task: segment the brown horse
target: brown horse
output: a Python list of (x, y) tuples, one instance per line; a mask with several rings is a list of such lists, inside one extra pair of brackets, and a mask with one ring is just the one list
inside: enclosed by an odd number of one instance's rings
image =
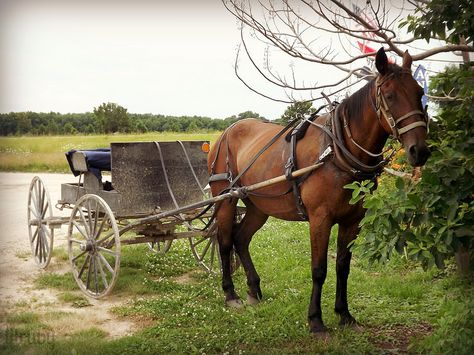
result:
[[(383, 168), (381, 152), (389, 135), (395, 136), (403, 145), (411, 166), (422, 166), (430, 154), (425, 142), (427, 131), (427, 118), (421, 107), (422, 89), (413, 78), (410, 70), (412, 59), (408, 52), (404, 54), (402, 67), (388, 63), (386, 53), (381, 48), (376, 55), (377, 77), (338, 105), (332, 112), (318, 117), (310, 124), (305, 134), (298, 142), (295, 149), (296, 169), (306, 167), (318, 161), (324, 161), (323, 165), (293, 185), (291, 181), (280, 183), (242, 197), (247, 209), (242, 222), (236, 223), (235, 216), (237, 199), (224, 200), (218, 206), (216, 216), (218, 227), (218, 239), (222, 264), (222, 285), (227, 306), (238, 306), (242, 304), (235, 290), (231, 276), (230, 253), (235, 249), (245, 270), (249, 289), (247, 301), (251, 304), (257, 303), (262, 297), (259, 278), (249, 253), (249, 244), (254, 233), (262, 227), (269, 216), (291, 221), (303, 220), (302, 208), (306, 213), (310, 228), (312, 280), (313, 285), (308, 314), (309, 327), (312, 332), (326, 331), (322, 318), (321, 305), (321, 294), (327, 271), (327, 254), (330, 229), (335, 223), (339, 224), (336, 271), (337, 279), (335, 310), (340, 316), (340, 325), (354, 324), (355, 320), (349, 312), (347, 297), (347, 281), (350, 268), (351, 254), (348, 244), (355, 239), (359, 231), (359, 223), (365, 212), (361, 204), (350, 205), (351, 192), (343, 187), (356, 180), (376, 177)], [(211, 190), (214, 196), (228, 189), (231, 181), (233, 186), (246, 186), (282, 175), (291, 152), (291, 145), (281, 135), (262, 153), (262, 149), (281, 130), (281, 126), (252, 119), (240, 121), (227, 129), (212, 148), (208, 160)], [(291, 191), (296, 189), (300, 191), (300, 204)], [(333, 151), (325, 157), (321, 156), (329, 145)], [(248, 163), (260, 152), (261, 154), (252, 165)]]

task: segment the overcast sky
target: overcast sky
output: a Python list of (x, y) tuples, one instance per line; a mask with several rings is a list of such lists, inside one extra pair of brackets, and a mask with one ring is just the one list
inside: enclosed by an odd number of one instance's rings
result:
[[(271, 119), (279, 118), (287, 106), (261, 97), (247, 89), (235, 76), (233, 67), (240, 34), (236, 21), (219, 0), (0, 0), (0, 112), (23, 111), (76, 113), (89, 112), (104, 102), (114, 102), (126, 108), (132, 113), (147, 113), (171, 115), (198, 115), (223, 118), (249, 110)], [(315, 77), (318, 82), (332, 82), (331, 67), (317, 68), (310, 64), (303, 72), (305, 78)], [(437, 63), (422, 63), (429, 68)]]
[(52, 0), (0, 0), (0, 112), (20, 111), (53, 112), (82, 112), (91, 111), (103, 102), (115, 102), (127, 108), (129, 112), (177, 115), (204, 115), (221, 119), (250, 109), (268, 118), (280, 117), (287, 106), (260, 97), (246, 89), (234, 75), (233, 66), (239, 35), (236, 22), (219, 0), (139, 0), (135, 1), (105, 0), (94, 1)]

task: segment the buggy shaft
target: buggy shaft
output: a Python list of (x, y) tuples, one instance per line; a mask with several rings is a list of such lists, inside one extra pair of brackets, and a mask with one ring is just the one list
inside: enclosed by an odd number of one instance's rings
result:
[[(285, 175), (280, 175), (280, 176), (267, 180), (247, 186), (235, 188), (228, 192), (212, 198), (191, 204), (174, 210), (162, 212), (154, 215), (137, 220), (129, 224), (120, 230), (120, 235), (140, 225), (151, 222), (157, 221), (163, 218), (179, 214), (191, 210), (217, 203), (230, 198), (239, 198), (247, 192), (253, 191), (289, 180)], [(319, 162), (309, 166), (293, 171), (290, 177), (292, 179), (296, 178), (311, 172), (322, 166), (324, 162)]]

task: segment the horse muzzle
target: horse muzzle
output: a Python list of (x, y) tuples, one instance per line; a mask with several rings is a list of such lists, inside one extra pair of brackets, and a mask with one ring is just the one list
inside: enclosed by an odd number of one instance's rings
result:
[(409, 162), (413, 167), (417, 167), (422, 166), (426, 163), (427, 159), (430, 157), (431, 153), (426, 144), (414, 144), (410, 146), (409, 146), (407, 150), (407, 157)]

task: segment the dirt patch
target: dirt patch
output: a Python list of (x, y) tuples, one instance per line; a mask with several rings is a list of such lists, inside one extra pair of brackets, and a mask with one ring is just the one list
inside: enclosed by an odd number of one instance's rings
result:
[[(113, 314), (112, 309), (125, 303), (128, 299), (113, 296), (100, 300), (89, 299), (85, 303), (86, 307), (74, 307), (69, 303), (60, 300), (60, 291), (48, 288), (39, 289), (34, 287), (34, 280), (45, 272), (53, 272), (59, 274), (69, 273), (68, 263), (57, 258), (52, 259), (46, 271), (38, 269), (31, 255), (28, 234), (26, 216), (27, 200), (29, 184), (35, 174), (5, 173), (0, 173), (0, 254), (0, 311), (0, 328), (5, 329), (8, 325), (7, 318), (12, 315), (27, 312), (37, 314), (41, 323), (46, 324), (57, 336), (66, 336), (85, 329), (98, 328), (107, 333), (110, 338), (121, 337), (132, 333), (138, 329), (138, 324), (130, 320), (120, 318)], [(73, 175), (55, 174), (40, 174), (50, 194), (53, 205), (60, 197), (61, 183), (74, 181)], [(66, 238), (65, 227), (55, 230), (54, 250), (65, 244)], [(60, 211), (54, 208), (54, 214), (67, 216), (69, 211)], [(82, 294), (77, 290), (78, 295)]]
[(194, 272), (188, 272), (176, 277), (172, 278), (172, 281), (177, 283), (178, 284), (195, 284), (196, 282), (196, 281), (193, 277)]
[(413, 324), (412, 326), (400, 325), (391, 325), (368, 329), (369, 333), (372, 335), (370, 341), (377, 347), (387, 352), (401, 354), (406, 354), (410, 352), (409, 347), (410, 343), (413, 338), (422, 338), (431, 334), (433, 330), (432, 326), (427, 323), (423, 322), (421, 323)]
[[(111, 338), (117, 338), (131, 334), (138, 329), (135, 322), (117, 317), (112, 311), (113, 308), (122, 305), (127, 300), (111, 296), (106, 299), (98, 300), (85, 298), (80, 291), (70, 292), (79, 298), (84, 297), (84, 301), (77, 306), (78, 303), (61, 301), (61, 292), (53, 289), (45, 288), (39, 289), (34, 287), (34, 280), (41, 271), (31, 271), (33, 260), (27, 261), (17, 258), (19, 261), (11, 261), (13, 272), (2, 276), (0, 296), (1, 297), (0, 306), (5, 312), (4, 317), (15, 313), (19, 314), (26, 312), (37, 314), (41, 323), (45, 325), (57, 336), (67, 336), (93, 327), (103, 330)], [(54, 265), (49, 271), (53, 271), (58, 274), (67, 273), (67, 264), (59, 262), (54, 259), (50, 262)], [(3, 318), (2, 323), (4, 328), (6, 324)]]

